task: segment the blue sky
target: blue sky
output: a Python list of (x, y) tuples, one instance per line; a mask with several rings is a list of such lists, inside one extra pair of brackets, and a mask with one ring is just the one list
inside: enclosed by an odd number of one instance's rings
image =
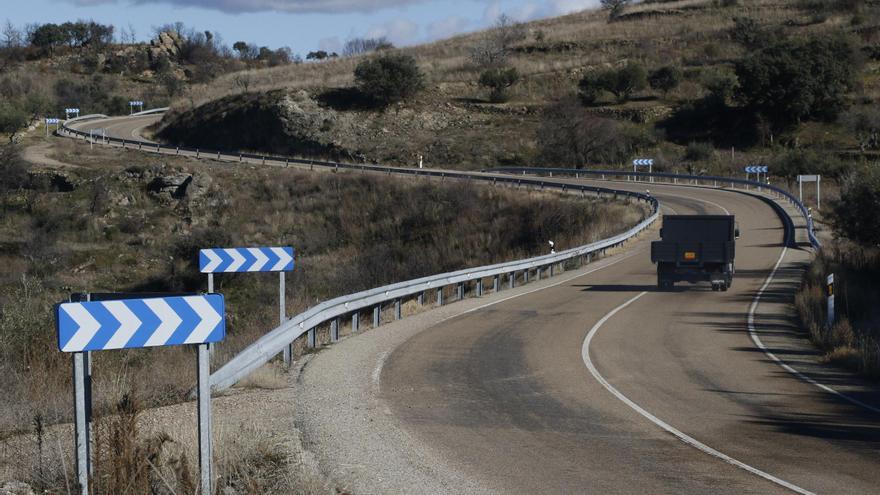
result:
[(0, 14), (0, 22), (8, 20), (17, 25), (84, 19), (115, 25), (117, 29), (133, 27), (138, 39), (145, 40), (152, 34), (154, 26), (180, 21), (199, 30), (209, 30), (219, 33), (227, 45), (242, 40), (271, 47), (290, 46), (295, 53), (303, 54), (316, 49), (338, 51), (346, 40), (355, 37), (386, 36), (399, 46), (429, 41), (490, 26), (503, 12), (521, 21), (558, 15), (596, 6), (599, 0), (451, 0), (447, 1), (427, 0), (26, 0), (3, 0), (4, 6)]

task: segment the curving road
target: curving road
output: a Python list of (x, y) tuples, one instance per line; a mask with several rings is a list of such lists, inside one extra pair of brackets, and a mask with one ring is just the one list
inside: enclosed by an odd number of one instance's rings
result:
[[(373, 429), (383, 448), (394, 450), (394, 436), (367, 421), (350, 424), (318, 409), (348, 410), (344, 397), (362, 396), (393, 418), (391, 429), (405, 433), (409, 449), (417, 449), (480, 486), (497, 493), (874, 493), (880, 488), (880, 399), (877, 389), (823, 363), (792, 323), (791, 300), (809, 253), (797, 246), (786, 247), (786, 225), (767, 201), (751, 195), (714, 189), (650, 184), (667, 213), (734, 213), (742, 232), (737, 251), (737, 274), (730, 292), (713, 292), (706, 286), (685, 286), (673, 292), (658, 292), (646, 238), (631, 244), (628, 253), (605, 260), (601, 268), (583, 270), (579, 276), (503, 298), (432, 325), (384, 348), (367, 344), (410, 320), (360, 335), (315, 356), (300, 381), (327, 389), (330, 367), (340, 373), (330, 406), (306, 399), (305, 427), (333, 431), (319, 440), (334, 446), (332, 455), (317, 455), (328, 471), (352, 461), (354, 449), (371, 449), (352, 440), (359, 433)], [(415, 463), (422, 457), (359, 455), (357, 472), (342, 480), (360, 492), (418, 491), (451, 493), (469, 491), (430, 469), (419, 469), (418, 485), (401, 477), (409, 468), (392, 462)], [(115, 119), (103, 125), (117, 137), (133, 136), (155, 115), (136, 120)], [(365, 365), (374, 370), (374, 381), (351, 378), (366, 374)], [(617, 183), (616, 187), (645, 189), (645, 184)]]

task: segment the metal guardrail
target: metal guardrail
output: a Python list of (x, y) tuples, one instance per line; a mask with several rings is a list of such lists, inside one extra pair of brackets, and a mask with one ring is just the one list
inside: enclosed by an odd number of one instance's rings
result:
[(631, 177), (647, 179), (654, 178), (669, 179), (673, 182), (680, 180), (690, 180), (704, 182), (710, 181), (719, 184), (741, 185), (754, 187), (760, 190), (765, 189), (779, 194), (795, 206), (801, 213), (805, 219), (809, 241), (814, 248), (820, 249), (822, 245), (815, 233), (813, 219), (806, 206), (788, 191), (778, 187), (754, 181), (735, 178), (699, 175), (676, 174), (657, 172), (634, 172), (622, 170), (593, 170), (562, 168), (506, 167), (485, 169), (482, 172), (495, 173), (542, 175), (561, 175), (603, 177)]
[[(285, 156), (236, 153), (161, 145), (144, 141), (107, 137), (105, 145), (133, 146), (152, 152), (201, 157), (240, 162), (257, 160), (264, 164), (290, 165), (295, 164), (337, 169), (351, 169), (384, 173), (470, 180), (543, 188), (547, 187), (568, 191), (627, 198), (645, 202), (651, 207), (651, 214), (636, 226), (621, 234), (586, 245), (552, 254), (522, 260), (466, 269), (393, 284), (331, 299), (294, 316), (247, 347), (211, 375), (211, 384), (214, 391), (228, 388), (284, 351), (285, 347), (308, 333), (313, 343), (315, 328), (329, 322), (337, 322), (344, 315), (359, 315), (360, 310), (373, 307), (375, 324), (380, 323), (381, 308), (391, 301), (395, 304), (396, 316), (400, 317), (400, 306), (403, 299), (422, 295), (429, 290), (441, 290), (449, 286), (458, 286), (460, 296), (465, 283), (476, 282), (478, 295), (482, 293), (482, 280), (493, 277), (495, 290), (501, 290), (501, 277), (507, 274), (509, 285), (514, 286), (516, 274), (523, 272), (527, 281), (530, 270), (536, 270), (538, 279), (544, 269), (549, 268), (552, 276), (553, 266), (581, 257), (588, 258), (593, 254), (622, 244), (647, 228), (659, 217), (659, 201), (652, 196), (637, 192), (587, 185), (554, 183), (535, 178), (495, 176), (475, 173), (351, 164), (294, 158)], [(68, 127), (68, 123), (104, 116), (85, 116), (64, 123), (58, 134), (89, 139), (88, 133)], [(162, 109), (148, 112), (159, 113)]]
[[(515, 167), (486, 169), (483, 173), (461, 172), (353, 164), (295, 158), (286, 156), (228, 152), (162, 145), (143, 141), (109, 137), (106, 144), (137, 147), (150, 152), (209, 158), (226, 161), (268, 164), (287, 166), (291, 164), (325, 168), (362, 170), (382, 173), (471, 180), (550, 188), (634, 199), (647, 202), (652, 208), (651, 215), (633, 228), (614, 237), (558, 253), (517, 261), (456, 271), (393, 284), (331, 299), (294, 316), (247, 347), (211, 375), (211, 385), (214, 390), (225, 390), (278, 355), (294, 341), (307, 334), (313, 345), (315, 328), (336, 321), (336, 329), (341, 316), (352, 315), (358, 318), (361, 310), (374, 308), (374, 324), (378, 324), (381, 308), (390, 302), (394, 303), (397, 317), (402, 300), (453, 285), (460, 287), (468, 282), (477, 282), (479, 296), (483, 279), (493, 278), (496, 291), (501, 289), (501, 277), (507, 275), (512, 281), (517, 273), (537, 270), (539, 279), (542, 269), (620, 245), (652, 224), (659, 217), (659, 202), (653, 197), (642, 193), (588, 185), (555, 183), (521, 175), (558, 175), (589, 176), (606, 178), (623, 177), (668, 179), (673, 183), (682, 180), (687, 181), (737, 184), (774, 191), (794, 204), (806, 218), (810, 243), (818, 249), (821, 245), (814, 232), (812, 220), (805, 206), (787, 191), (770, 185), (736, 178), (611, 170)], [(68, 123), (97, 117), (85, 116), (64, 123), (59, 133), (88, 139), (88, 134), (68, 127)], [(165, 109), (155, 109), (147, 112), (159, 113)], [(488, 175), (484, 172), (516, 175)]]

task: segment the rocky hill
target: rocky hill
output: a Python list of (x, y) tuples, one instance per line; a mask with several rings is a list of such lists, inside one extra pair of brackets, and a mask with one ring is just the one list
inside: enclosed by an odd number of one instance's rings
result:
[[(418, 95), (378, 110), (360, 104), (353, 72), (357, 65), (382, 53), (228, 75), (194, 89), (191, 95), (177, 101), (157, 130), (160, 138), (176, 143), (207, 147), (229, 147), (405, 165), (414, 163), (423, 154), (428, 165), (469, 168), (509, 164), (539, 164), (569, 166), (622, 165), (639, 153), (657, 157), (661, 169), (728, 173), (743, 164), (806, 148), (835, 156), (871, 156), (860, 134), (875, 135), (880, 124), (857, 128), (880, 94), (876, 46), (880, 40), (880, 18), (877, 1), (850, 3), (797, 0), (759, 0), (751, 2), (703, 0), (639, 3), (611, 21), (605, 11), (589, 11), (523, 25), (505, 24), (491, 30), (393, 52), (414, 57), (424, 75), (425, 87)], [(744, 93), (745, 81), (739, 81), (741, 63), (762, 47), (750, 45), (755, 39), (796, 44), (818, 39), (829, 46), (837, 38), (846, 39), (856, 71), (851, 80), (842, 82), (841, 110), (832, 117), (808, 115), (793, 122), (768, 122)], [(617, 74), (631, 69), (642, 72), (641, 81), (623, 95), (601, 90), (586, 101), (585, 84), (609, 72)], [(487, 67), (514, 68), (519, 77), (506, 91), (506, 102), (492, 102), (490, 89), (479, 82)], [(677, 79), (667, 88), (656, 74), (668, 68)], [(815, 100), (823, 95), (795, 95)], [(487, 53), (499, 58), (487, 63)]]

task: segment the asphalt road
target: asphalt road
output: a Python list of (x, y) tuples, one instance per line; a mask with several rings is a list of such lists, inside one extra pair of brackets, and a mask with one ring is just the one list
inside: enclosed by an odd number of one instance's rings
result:
[[(440, 322), (386, 351), (376, 366), (375, 400), (385, 405), (405, 433), (468, 477), (507, 493), (876, 493), (880, 484), (880, 396), (875, 388), (823, 363), (792, 323), (791, 299), (809, 253), (802, 247), (785, 247), (785, 227), (776, 212), (763, 200), (736, 192), (690, 187), (616, 183), (618, 187), (650, 188), (670, 213), (734, 213), (743, 234), (737, 244), (737, 273), (730, 292), (712, 292), (707, 285), (683, 286), (674, 292), (657, 292), (655, 272), (644, 241), (631, 245), (632, 255), (583, 276)], [(119, 137), (135, 135), (149, 118), (111, 122), (105, 126)], [(383, 469), (382, 459), (362, 459), (365, 471)], [(314, 359), (347, 361), (332, 348)], [(818, 387), (818, 382), (841, 392), (848, 400)], [(760, 345), (791, 367), (783, 369)], [(761, 290), (761, 304), (753, 303)]]

